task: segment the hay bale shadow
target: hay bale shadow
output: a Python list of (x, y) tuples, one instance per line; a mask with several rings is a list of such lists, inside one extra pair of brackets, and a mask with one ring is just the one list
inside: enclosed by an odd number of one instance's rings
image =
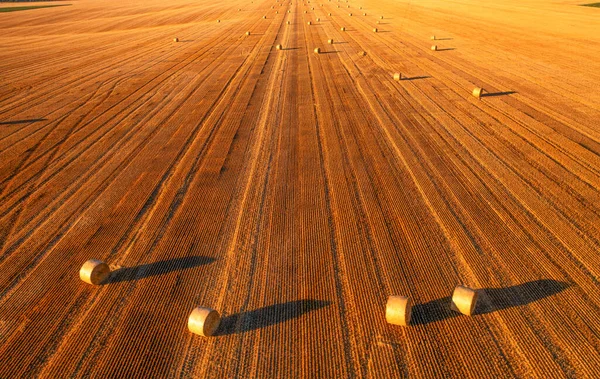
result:
[(542, 279), (504, 288), (489, 288), (482, 290), (481, 297), (475, 310), (476, 314), (485, 314), (510, 308), (526, 305), (561, 292), (569, 287), (568, 283), (547, 279)]
[[(478, 290), (479, 298), (474, 315), (480, 315), (511, 308), (523, 306), (542, 299), (556, 294), (568, 288), (570, 284), (550, 279), (543, 279), (503, 288), (486, 288)], [(450, 308), (451, 297), (449, 296), (421, 304), (413, 305), (411, 325), (424, 325), (456, 317), (462, 315), (457, 312), (452, 311)]]
[(128, 281), (138, 280), (154, 276), (163, 275), (175, 271), (180, 271), (207, 264), (212, 263), (215, 259), (210, 257), (200, 256), (190, 256), (160, 261), (131, 267), (121, 268), (111, 272), (110, 277), (106, 280), (104, 284), (109, 284)]
[(481, 97), (493, 97), (510, 95), (518, 93), (515, 91), (505, 91), (503, 92), (495, 92), (489, 93), (485, 92), (481, 94)]
[(44, 121), (48, 120), (44, 118), (39, 118), (37, 119), (18, 120), (12, 121), (6, 121), (0, 122), (0, 125), (14, 125), (31, 123)]
[(298, 318), (307, 313), (329, 306), (332, 302), (321, 300), (305, 299), (271, 305), (250, 311), (242, 312), (222, 318), (220, 327), (217, 335), (229, 335), (242, 333), (263, 328), (285, 322), (292, 319)]
[(418, 80), (431, 78), (431, 76), (416, 76), (412, 77), (406, 77), (402, 78), (403, 81), (407, 81)]

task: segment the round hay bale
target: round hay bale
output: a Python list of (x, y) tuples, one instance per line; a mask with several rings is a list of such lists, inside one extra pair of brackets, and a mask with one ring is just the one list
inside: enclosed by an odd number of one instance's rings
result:
[(368, 14), (364, 13), (363, 12), (363, 16), (366, 16)]
[(287, 21), (287, 24), (290, 25), (290, 21)]
[(340, 30), (342, 31), (346, 31), (346, 28), (345, 27), (341, 27)]
[(179, 40), (176, 36), (173, 40), (175, 42), (179, 42)]
[(379, 31), (377, 30), (379, 29), (375, 28), (374, 27), (373, 32), (377, 33)]
[(307, 24), (310, 25), (312, 24), (311, 21), (308, 21)]
[(321, 50), (318, 46), (317, 48), (314, 49), (314, 53), (316, 54), (320, 54)]
[(402, 77), (401, 73), (394, 73), (393, 77), (395, 81), (399, 81), (403, 78)]
[(277, 12), (276, 10), (275, 14), (279, 14), (278, 10)]
[(473, 89), (472, 94), (475, 97), (479, 99), (482, 95), (484, 91), (484, 89), (479, 87), (477, 87)]
[(245, 34), (246, 36), (250, 36), (251, 34), (250, 30), (249, 32), (248, 30)]
[(331, 16), (333, 14), (329, 13), (328, 12), (328, 16)]
[(339, 4), (337, 7), (338, 8), (340, 8)]
[(268, 18), (266, 16), (266, 15), (261, 18), (265, 19)]
[(436, 36), (434, 35), (432, 35), (431, 38), (431, 40), (436, 40)]
[(238, 11), (241, 11), (240, 7), (239, 9), (238, 7)]
[(304, 13), (306, 14), (307, 12), (305, 9)]
[(328, 39), (327, 43), (328, 41), (328, 44), (333, 44), (334, 43), (333, 39)]
[(349, 16), (352, 16), (352, 13), (349, 13)]
[(320, 18), (317, 18), (316, 21), (319, 22), (320, 20)]
[(366, 56), (367, 55), (365, 51), (361, 51), (357, 54), (360, 56)]
[(197, 334), (203, 336), (212, 336), (217, 330), (219, 326), (220, 322), (220, 316), (218, 312), (212, 309), (204, 307), (198, 307), (193, 310), (188, 319), (188, 328), (192, 333)]
[(380, 21), (378, 20), (375, 22), (378, 24), (380, 24)]
[(110, 275), (110, 269), (108, 265), (100, 260), (90, 259), (83, 264), (79, 271), (80, 279), (85, 282), (89, 284), (98, 285), (102, 284)]
[(469, 316), (473, 314), (475, 309), (478, 297), (477, 291), (468, 287), (461, 285), (457, 285), (455, 288), (452, 296), (451, 307), (452, 310)]
[(433, 51), (437, 51), (438, 49), (437, 45), (433, 45), (432, 47), (431, 45), (431, 50)]
[(218, 23), (222, 22), (218, 19), (217, 22)]
[(277, 44), (279, 45), (276, 45), (276, 50), (282, 50), (283, 48), (281, 44)]
[(291, 13), (291, 11), (289, 9), (287, 13)]
[(382, 16), (380, 16), (380, 19), (384, 19), (384, 17)]
[(389, 296), (386, 306), (386, 321), (392, 325), (409, 326), (412, 313), (412, 302), (410, 297), (402, 296)]

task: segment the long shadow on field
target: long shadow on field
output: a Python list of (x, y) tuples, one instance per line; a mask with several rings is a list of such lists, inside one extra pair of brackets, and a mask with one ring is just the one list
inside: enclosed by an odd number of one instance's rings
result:
[(488, 288), (481, 294), (481, 301), (477, 304), (476, 313), (480, 314), (484, 314), (505, 309), (529, 304), (558, 293), (569, 287), (568, 283), (558, 281), (549, 279), (542, 279), (504, 288)]
[(403, 81), (407, 81), (418, 80), (431, 78), (431, 76), (417, 76), (413, 77), (408, 77), (402, 78)]
[(221, 320), (221, 324), (218, 335), (228, 335), (246, 332), (285, 322), (289, 320), (301, 317), (303, 314), (323, 308), (330, 305), (330, 301), (307, 299), (276, 304), (250, 311), (240, 313), (225, 317)]
[[(542, 279), (504, 288), (487, 288), (478, 290), (479, 298), (475, 311), (475, 315), (489, 313), (505, 309), (526, 305), (561, 292), (569, 286), (567, 283), (548, 279)], [(413, 306), (411, 324), (416, 325), (423, 325), (459, 316), (462, 316), (458, 313), (450, 310), (450, 305), (451, 297), (446, 297), (421, 304), (417, 304)]]
[(485, 92), (481, 94), (481, 97), (492, 97), (509, 95), (517, 93), (516, 91), (507, 91), (503, 92), (499, 92), (485, 93)]
[(456, 48), (438, 48), (437, 50), (438, 52), (449, 51), (456, 50)]
[(191, 256), (189, 257), (176, 258), (132, 267), (121, 268), (112, 272), (108, 280), (106, 280), (106, 284), (137, 280), (169, 273), (175, 271), (180, 271), (203, 265), (208, 264), (214, 261), (214, 258), (201, 256)]
[(40, 118), (38, 119), (19, 120), (13, 121), (6, 121), (0, 122), (0, 125), (14, 125), (31, 123), (45, 121), (47, 120), (43, 118)]

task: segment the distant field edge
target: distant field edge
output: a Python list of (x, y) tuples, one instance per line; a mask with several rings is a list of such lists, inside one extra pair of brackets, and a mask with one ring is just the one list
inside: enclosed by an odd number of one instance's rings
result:
[(600, 8), (600, 2), (596, 3), (582, 4), (581, 5), (581, 6), (596, 7)]
[(49, 8), (53, 7), (68, 6), (72, 4), (57, 4), (55, 5), (44, 5), (30, 6), (10, 7), (0, 7), (0, 13), (11, 12), (27, 10), (42, 8)]

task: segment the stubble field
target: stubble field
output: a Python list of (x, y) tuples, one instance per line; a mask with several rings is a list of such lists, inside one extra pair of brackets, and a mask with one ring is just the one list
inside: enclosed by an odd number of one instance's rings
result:
[[(390, 0), (285, 2), (273, 0), (189, 1), (149, 1), (79, 0), (60, 7), (0, 13), (0, 378), (35, 377), (263, 377), (462, 377), (592, 377), (600, 371), (600, 59), (599, 10), (569, 1)], [(198, 305), (214, 308), (224, 317), (217, 335), (206, 339), (187, 331), (187, 316)], [(415, 303), (410, 327), (387, 325), (384, 307), (389, 295), (410, 295)], [(449, 297), (457, 283), (481, 289), (476, 315), (470, 317), (449, 311)], [(107, 284), (95, 287), (79, 281), (78, 269), (90, 258), (105, 260), (114, 271)], [(479, 100), (470, 94), (476, 86), (488, 92)], [(399, 82), (392, 78), (397, 71), (406, 77)]]

